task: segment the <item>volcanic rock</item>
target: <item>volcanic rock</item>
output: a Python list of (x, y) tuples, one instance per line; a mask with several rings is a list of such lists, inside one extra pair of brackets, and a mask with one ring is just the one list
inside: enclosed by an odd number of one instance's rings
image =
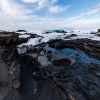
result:
[(97, 33), (99, 33), (100, 31), (100, 29), (98, 29)]
[(75, 62), (75, 61), (70, 59), (64, 58), (59, 58), (54, 60), (53, 59), (53, 64), (56, 66), (62, 66), (66, 68), (72, 66)]
[(57, 49), (70, 48), (75, 49), (79, 49), (85, 52), (90, 55), (94, 56), (100, 59), (100, 42), (98, 41), (96, 41), (88, 39), (79, 39), (71, 40), (65, 41), (67, 40), (62, 40), (56, 39), (58, 40), (52, 40), (48, 42), (49, 46)]
[(28, 32), (25, 30), (18, 30), (15, 32)]
[(13, 32), (0, 32), (0, 44), (6, 44), (4, 45), (14, 44), (18, 44), (27, 42), (29, 40), (26, 38), (19, 38), (19, 35), (17, 33)]
[(78, 36), (76, 34), (71, 34), (70, 37)]

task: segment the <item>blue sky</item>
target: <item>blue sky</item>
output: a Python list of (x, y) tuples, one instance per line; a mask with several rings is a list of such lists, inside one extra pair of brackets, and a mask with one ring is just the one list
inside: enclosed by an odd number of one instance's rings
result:
[(0, 29), (14, 30), (21, 29), (31, 30), (42, 29), (42, 30), (49, 29), (65, 29), (69, 28), (76, 29), (96, 29), (100, 28), (100, 0), (0, 0)]

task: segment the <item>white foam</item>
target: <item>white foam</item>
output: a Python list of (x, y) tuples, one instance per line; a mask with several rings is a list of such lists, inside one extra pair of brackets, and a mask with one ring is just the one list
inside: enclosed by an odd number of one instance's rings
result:
[(27, 32), (17, 32), (15, 33), (21, 34), (22, 34), (22, 35), (26, 33)]
[[(34, 34), (34, 33), (43, 37), (32, 38), (34, 39), (28, 39), (30, 40), (26, 43), (21, 44), (20, 46), (25, 45), (31, 45), (35, 46), (36, 45), (44, 42), (45, 43), (49, 41), (49, 40), (56, 39), (70, 40), (73, 39), (79, 39), (86, 38), (94, 40), (100, 41), (100, 37), (99, 37), (94, 34), (90, 34), (90, 30), (89, 32), (82, 32), (76, 31), (72, 33), (51, 33), (47, 34), (45, 33), (44, 35), (43, 31), (38, 30), (40, 31), (38, 31), (34, 30), (36, 31), (31, 31), (32, 34)], [(65, 38), (63, 37), (70, 36), (72, 34), (76, 34), (78, 36), (74, 36), (69, 38)], [(29, 36), (26, 35), (21, 36), (19, 37), (23, 37), (27, 38)], [(100, 34), (99, 32), (98, 34)]]
[(30, 37), (30, 35), (19, 35), (19, 38), (26, 38)]

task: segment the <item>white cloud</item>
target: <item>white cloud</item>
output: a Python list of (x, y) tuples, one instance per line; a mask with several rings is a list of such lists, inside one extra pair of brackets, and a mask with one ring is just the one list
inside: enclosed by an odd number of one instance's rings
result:
[(22, 0), (23, 2), (28, 3), (36, 3), (40, 1), (41, 0)]
[(16, 3), (18, 2), (13, 2), (13, 0), (0, 0), (0, 19), (3, 20), (24, 20), (29, 19), (33, 17), (33, 19), (35, 15), (28, 15), (32, 13), (33, 13), (33, 11), (29, 9), (27, 9), (24, 5), (20, 4)]
[(77, 16), (69, 18), (68, 20), (73, 20), (81, 18), (92, 14), (99, 13), (100, 11), (100, 3), (98, 4), (97, 5), (93, 7), (88, 10), (86, 10), (88, 11)]
[[(15, 9), (15, 8), (12, 4), (11, 0), (10, 1), (10, 2), (7, 0), (0, 0), (0, 7), (2, 12), (6, 14), (10, 14), (13, 15), (19, 12), (17, 11), (19, 10)], [(11, 7), (11, 5), (12, 5), (12, 6)]]
[(69, 8), (69, 6), (67, 7), (59, 6), (55, 5), (57, 6), (52, 6), (48, 9), (50, 13), (59, 13), (64, 11)]
[(54, 3), (58, 2), (58, 0), (51, 0), (52, 3)]
[(69, 25), (69, 27), (72, 27), (76, 29), (95, 29), (100, 28), (100, 19), (80, 19), (78, 20), (77, 20), (73, 22), (72, 21)]
[(52, 19), (48, 18), (37, 18), (35, 19), (34, 17), (34, 19), (28, 22), (26, 21), (27, 22), (23, 21), (25, 22), (12, 21), (8, 21), (4, 22), (6, 21), (1, 21), (0, 24), (1, 22), (0, 29), (9, 30), (16, 30), (21, 29), (30, 30), (39, 29), (43, 30), (48, 29), (57, 29), (61, 28), (61, 25), (59, 20)]
[(93, 7), (88, 10), (86, 11), (88, 12), (86, 12), (74, 17), (70, 17), (62, 21), (68, 24), (67, 25), (63, 23), (63, 26), (72, 27), (70, 28), (79, 29), (92, 29), (90, 30), (95, 29), (96, 29), (100, 28), (100, 18), (96, 17), (98, 18), (91, 18), (87, 16), (91, 15), (92, 17), (92, 15), (96, 16), (100, 11), (100, 3), (98, 4), (97, 5)]
[(82, 14), (82, 16), (84, 16), (96, 13), (100, 12), (100, 3), (98, 4), (87, 11), (86, 13)]
[[(63, 27), (67, 26), (65, 27), (71, 27), (69, 28), (81, 30), (84, 29), (88, 30), (91, 29), (89, 30), (99, 29), (100, 27), (100, 19), (98, 18), (78, 18), (78, 17), (75, 19), (71, 19), (71, 18), (64, 20), (63, 21), (63, 25), (62, 23)], [(67, 24), (66, 25), (66, 23), (67, 23)]]
[(40, 0), (38, 3), (37, 9), (40, 9), (46, 7), (49, 3), (49, 1), (47, 0)]
[[(99, 28), (100, 26), (100, 19), (98, 18), (93, 19), (85, 18), (86, 15), (95, 14), (99, 12), (100, 10), (100, 4), (99, 4), (88, 10), (84, 13), (77, 16), (68, 18), (63, 20), (51, 18), (49, 17), (43, 17), (33, 14), (39, 10), (40, 10), (44, 8), (52, 14), (55, 14), (60, 13), (68, 9), (71, 6), (64, 6), (56, 5), (56, 2), (58, 2), (58, 0), (23, 0), (24, 3), (20, 4), (16, 1), (18, 0), (0, 0), (0, 29), (8, 29), (12, 30), (23, 29), (29, 30), (36, 29), (57, 29), (65, 27), (71, 27), (76, 29), (80, 29), (82, 28), (86, 29), (91, 28)], [(28, 5), (22, 5), (25, 3), (31, 3), (36, 6), (33, 7), (37, 7), (35, 9), (31, 9), (26, 6)]]
[(47, 7), (47, 8), (57, 2), (59, 0), (21, 0), (26, 3), (30, 3), (37, 4), (36, 9), (39, 10), (45, 7)]
[(98, 4), (89, 10), (94, 10), (97, 11), (95, 10), (99, 11), (100, 9), (100, 3)]
[(22, 0), (23, 2), (28, 3), (37, 3), (42, 1), (43, 3), (43, 1), (46, 2), (56, 3), (58, 0)]

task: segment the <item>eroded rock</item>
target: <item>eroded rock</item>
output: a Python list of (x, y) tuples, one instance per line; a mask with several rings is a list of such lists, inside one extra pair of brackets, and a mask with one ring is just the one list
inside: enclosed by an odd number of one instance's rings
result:
[(70, 66), (72, 66), (75, 62), (75, 60), (73, 60), (65, 58), (59, 58), (54, 60), (53, 59), (53, 64), (56, 66), (62, 66), (66, 68), (70, 68)]
[(100, 31), (100, 29), (98, 29), (97, 33), (99, 33)]
[(49, 46), (55, 48), (59, 49), (68, 48), (79, 49), (87, 53), (88, 54), (89, 54), (96, 57), (100, 59), (100, 42), (98, 41), (96, 41), (88, 39), (78, 39), (74, 40), (67, 40), (69, 41), (63, 40), (52, 40), (48, 42)]

